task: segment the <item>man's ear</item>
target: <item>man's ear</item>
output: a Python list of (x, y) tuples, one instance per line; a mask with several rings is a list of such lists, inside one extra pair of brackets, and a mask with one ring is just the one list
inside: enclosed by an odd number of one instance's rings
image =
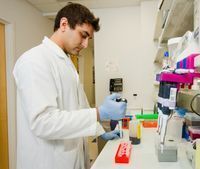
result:
[(63, 33), (65, 31), (67, 27), (69, 27), (68, 21), (66, 17), (62, 17), (60, 20), (60, 28)]

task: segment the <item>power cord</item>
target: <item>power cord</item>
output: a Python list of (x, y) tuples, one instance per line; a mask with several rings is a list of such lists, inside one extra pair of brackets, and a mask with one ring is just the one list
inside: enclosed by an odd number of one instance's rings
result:
[(196, 97), (197, 98), (199, 95), (200, 97), (200, 94), (196, 94), (192, 99), (190, 103), (190, 107), (192, 111), (193, 112), (199, 116), (200, 116), (200, 112), (199, 114), (195, 109), (194, 111), (193, 104), (193, 103)]

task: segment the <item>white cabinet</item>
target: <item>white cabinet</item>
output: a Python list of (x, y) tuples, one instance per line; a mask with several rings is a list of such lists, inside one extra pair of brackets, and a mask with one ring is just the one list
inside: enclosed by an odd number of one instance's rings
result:
[(161, 49), (160, 46), (163, 46), (163, 44), (166, 44), (168, 39), (175, 37), (179, 37), (184, 35), (186, 31), (191, 30), (189, 31), (193, 31), (194, 23), (193, 25), (194, 9), (194, 0), (160, 0), (158, 6), (157, 21), (156, 19), (154, 38), (158, 43), (158, 48), (157, 53), (155, 57), (155, 62), (157, 62), (162, 63), (163, 51), (167, 50), (164, 48)]

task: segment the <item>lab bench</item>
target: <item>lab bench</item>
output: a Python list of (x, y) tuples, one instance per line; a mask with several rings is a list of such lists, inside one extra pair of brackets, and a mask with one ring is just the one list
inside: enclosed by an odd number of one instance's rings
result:
[(108, 141), (101, 152), (92, 166), (91, 169), (192, 169), (191, 162), (187, 159), (185, 151), (185, 142), (181, 142), (178, 147), (178, 158), (177, 162), (158, 162), (158, 159), (156, 153), (155, 147), (156, 129), (154, 128), (142, 128), (142, 132), (141, 143), (137, 145), (133, 145), (132, 147), (130, 160), (128, 164), (115, 163), (115, 155), (117, 151), (119, 144), (124, 141), (129, 141), (129, 135), (128, 130), (123, 130), (124, 137), (121, 139)]

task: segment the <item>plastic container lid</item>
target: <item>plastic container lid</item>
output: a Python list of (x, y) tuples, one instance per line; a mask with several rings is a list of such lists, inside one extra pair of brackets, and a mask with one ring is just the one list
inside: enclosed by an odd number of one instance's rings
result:
[(186, 113), (185, 117), (184, 115), (185, 119), (192, 121), (200, 121), (200, 116), (199, 116), (194, 113)]
[(189, 125), (188, 130), (194, 134), (199, 134), (200, 136), (200, 126), (190, 126)]
[(158, 114), (145, 114), (141, 115), (136, 115), (136, 118), (139, 119), (158, 119)]

